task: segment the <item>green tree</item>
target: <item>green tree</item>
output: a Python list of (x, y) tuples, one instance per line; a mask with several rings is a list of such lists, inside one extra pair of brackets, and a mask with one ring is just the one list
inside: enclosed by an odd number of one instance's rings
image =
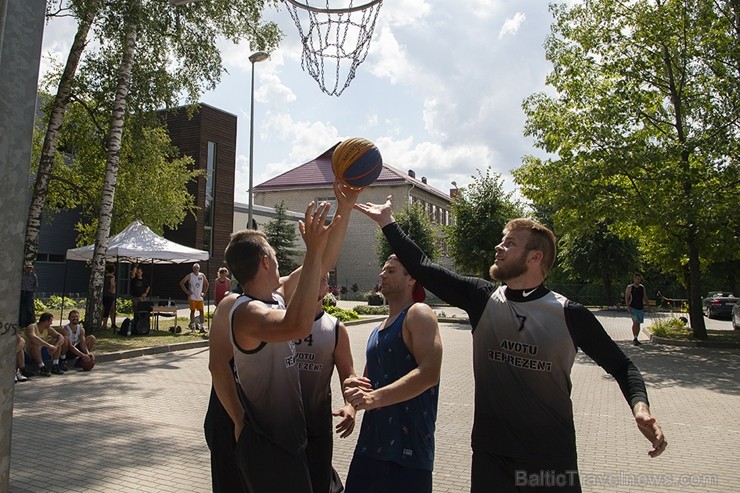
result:
[[(111, 233), (118, 233), (132, 221), (138, 218), (157, 233), (162, 234), (165, 226), (172, 229), (177, 228), (188, 212), (195, 212), (194, 197), (187, 192), (187, 184), (203, 172), (193, 169), (193, 159), (189, 156), (179, 156), (179, 151), (171, 144), (167, 130), (163, 125), (149, 126), (157, 121), (133, 116), (126, 123), (121, 150), (121, 163), (117, 176), (117, 191), (114, 200), (114, 214), (111, 221)], [(96, 134), (96, 123), (87, 111), (78, 102), (72, 102), (69, 106), (59, 137), (60, 147), (70, 154), (67, 161), (56, 166), (52, 174), (48, 191), (46, 209), (50, 212), (70, 208), (79, 208), (82, 213), (77, 226), (77, 245), (94, 243), (98, 224), (98, 212), (100, 208), (100, 192), (105, 174), (106, 156), (102, 138)]]
[[(92, 103), (89, 111), (108, 115), (107, 124), (99, 126), (99, 133), (105, 136), (106, 164), (100, 197), (85, 324), (89, 329), (99, 326), (103, 273), (108, 238), (110, 234), (126, 121), (131, 114), (151, 114), (157, 109), (174, 107), (184, 97), (190, 102), (196, 101), (202, 91), (213, 88), (224, 71), (216, 41), (223, 38), (236, 42), (247, 39), (263, 51), (273, 48), (281, 37), (275, 23), (262, 23), (260, 18), (264, 0), (212, 0), (175, 8), (167, 2), (113, 1), (93, 4), (100, 9), (92, 25), (98, 48), (89, 52), (76, 73), (69, 96)], [(94, 5), (84, 0), (69, 0), (70, 5)], [(33, 204), (44, 204), (43, 198), (34, 198)]]
[(460, 189), (458, 194), (452, 200), (451, 207), (455, 225), (446, 228), (446, 240), (450, 249), (450, 254), (458, 270), (490, 280), (489, 270), (495, 259), (495, 246), (500, 242), (505, 224), (512, 219), (523, 215), (523, 208), (512, 198), (512, 194), (503, 191), (503, 181), (502, 176), (487, 169), (484, 176), (478, 169), (478, 176), (471, 185)]
[[(616, 305), (613, 288), (613, 282), (628, 278), (636, 271), (638, 258), (637, 241), (630, 239), (622, 239), (609, 230), (606, 221), (595, 224), (590, 232), (585, 234), (567, 233), (559, 239), (558, 245), (559, 249), (558, 256), (559, 264), (569, 276), (591, 282), (597, 282), (602, 284), (608, 305)], [(622, 289), (620, 283), (616, 290)]]
[(264, 230), (270, 244), (275, 250), (281, 276), (287, 275), (300, 266), (293, 259), (301, 253), (295, 248), (297, 236), (295, 230), (295, 224), (287, 215), (284, 201), (281, 202), (275, 206), (276, 217), (270, 221), (265, 225)]
[(701, 268), (712, 261), (739, 260), (737, 241), (740, 219), (736, 212), (740, 173), (738, 166), (740, 139), (736, 124), (740, 118), (740, 44), (737, 1), (688, 0), (680, 1), (667, 0), (624, 2), (613, 0), (595, 0), (574, 5), (552, 5), (555, 20), (545, 45), (547, 57), (554, 66), (546, 81), (557, 93), (531, 95), (523, 104), (527, 119), (525, 133), (553, 157), (542, 159), (528, 156), (514, 175), (524, 195), (536, 203), (547, 203), (557, 211), (553, 218), (559, 229), (579, 234), (596, 222), (613, 219), (612, 229), (621, 237), (638, 237), (644, 258), (681, 278), (686, 272), (689, 291), (691, 325), (696, 338), (707, 338), (701, 307)]
[[(437, 239), (438, 235), (427, 213), (420, 203), (408, 204), (407, 202), (400, 211), (394, 213), (395, 220), (401, 228), (425, 253), (430, 259), (434, 260), (438, 254)], [(383, 266), (387, 259), (393, 252), (387, 240), (379, 228), (376, 232), (376, 250), (379, 268)]]
[[(42, 214), (45, 208), (48, 193), (53, 170), (59, 159), (57, 148), (59, 134), (71, 95), (73, 81), (82, 56), (90, 29), (100, 9), (101, 0), (71, 1), (69, 7), (78, 21), (78, 28), (64, 67), (56, 82), (56, 75), (47, 80), (47, 84), (57, 83), (57, 91), (52, 103), (48, 109), (48, 119), (43, 142), (35, 170), (35, 178), (26, 225), (26, 235), (24, 245), (24, 260), (33, 262), (36, 258)], [(53, 17), (63, 12), (51, 12), (52, 5), (50, 1), (47, 5), (47, 17)]]

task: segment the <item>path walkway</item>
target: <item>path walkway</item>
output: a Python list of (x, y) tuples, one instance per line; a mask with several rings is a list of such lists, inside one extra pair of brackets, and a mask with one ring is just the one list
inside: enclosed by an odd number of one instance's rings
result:
[[(210, 384), (205, 347), (98, 364), (92, 372), (69, 372), (66, 376), (38, 377), (16, 386), (9, 490), (14, 493), (77, 492), (210, 492), (209, 454), (203, 436), (202, 426)], [(658, 346), (647, 343), (637, 349), (624, 339), (630, 339), (628, 318), (624, 314), (597, 312), (600, 321), (645, 374), (654, 412), (664, 427), (670, 444), (666, 453), (658, 459), (647, 458), (648, 444), (637, 430), (617, 385), (585, 356), (579, 354), (572, 372), (574, 409), (578, 436), (579, 460), (584, 492), (740, 492), (740, 358), (737, 350)], [(469, 438), (473, 407), (473, 384), (471, 360), (471, 337), (468, 325), (446, 323), (441, 326), (444, 354), (440, 395), (434, 485), (434, 492), (468, 492), (470, 460)], [(349, 327), (357, 371), (363, 371), (364, 346), (373, 325), (366, 323)], [(335, 440), (335, 468), (345, 477), (359, 426), (351, 438)], [(336, 403), (340, 395), (334, 381)]]

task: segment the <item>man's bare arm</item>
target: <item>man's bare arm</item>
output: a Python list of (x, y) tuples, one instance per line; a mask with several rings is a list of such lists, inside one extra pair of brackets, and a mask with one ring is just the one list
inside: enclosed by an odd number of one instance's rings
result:
[(229, 363), (233, 356), (233, 347), (229, 338), (230, 324), (229, 315), (238, 295), (229, 293), (219, 304), (214, 314), (209, 333), (209, 368), (214, 389), (219, 400), (229, 415), (235, 426), (237, 435), (241, 431), (244, 411), (243, 407), (237, 393), (233, 373)]

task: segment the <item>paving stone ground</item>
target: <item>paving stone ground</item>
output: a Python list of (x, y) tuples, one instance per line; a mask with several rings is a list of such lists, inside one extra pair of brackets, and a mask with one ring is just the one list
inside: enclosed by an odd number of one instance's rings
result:
[[(198, 348), (100, 363), (90, 372), (69, 371), (65, 376), (36, 377), (15, 387), (10, 478), (10, 493), (77, 492), (210, 492), (209, 454), (201, 429), (210, 387), (206, 348)], [(669, 441), (667, 452), (657, 459), (648, 458), (648, 442), (639, 434), (616, 383), (586, 357), (579, 353), (572, 373), (574, 410), (578, 437), (579, 464), (584, 492), (740, 492), (740, 350), (652, 345), (644, 334), (641, 348), (630, 345), (629, 320), (623, 312), (595, 312), (607, 330), (644, 373), (654, 414), (660, 419)], [(469, 325), (447, 322), (441, 325), (444, 353), (439, 406), (434, 492), (465, 492), (469, 490), (470, 434), (473, 410), (473, 384)], [(349, 327), (357, 372), (364, 367), (364, 346), (373, 324), (366, 323)], [(360, 423), (351, 438), (335, 440), (335, 468), (345, 478)], [(339, 404), (340, 394), (334, 381), (335, 401)], [(446, 315), (458, 315), (452, 309), (445, 309)]]

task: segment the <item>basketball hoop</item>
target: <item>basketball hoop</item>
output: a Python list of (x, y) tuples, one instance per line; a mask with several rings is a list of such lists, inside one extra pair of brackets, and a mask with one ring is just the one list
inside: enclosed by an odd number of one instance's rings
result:
[[(313, 6), (310, 0), (283, 0), (298, 30), (303, 48), (301, 62), (302, 69), (309, 73), (325, 94), (339, 96), (347, 88), (354, 77), (357, 68), (364, 60), (367, 54), (382, 0), (361, 0), (357, 6), (354, 0), (313, 0)], [(330, 73), (335, 68), (332, 82)], [(299, 15), (299, 10), (305, 13)]]

